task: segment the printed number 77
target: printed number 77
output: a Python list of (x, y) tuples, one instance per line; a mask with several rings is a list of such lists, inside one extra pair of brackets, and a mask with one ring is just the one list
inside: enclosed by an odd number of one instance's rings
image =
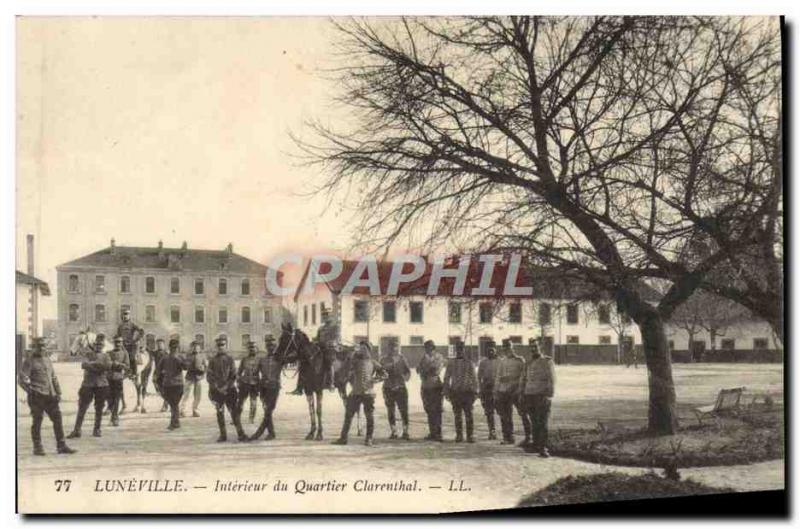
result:
[(58, 492), (67, 492), (70, 490), (71, 480), (67, 479), (63, 480), (59, 479), (55, 481), (55, 485), (57, 493)]

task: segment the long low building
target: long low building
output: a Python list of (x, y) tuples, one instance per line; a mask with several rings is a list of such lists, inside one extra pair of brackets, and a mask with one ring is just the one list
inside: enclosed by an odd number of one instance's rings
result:
[(210, 349), (216, 336), (226, 335), (232, 351), (244, 351), (247, 341), (254, 340), (262, 346), (267, 335), (275, 335), (281, 326), (281, 298), (267, 292), (265, 279), (267, 267), (234, 252), (231, 244), (222, 250), (190, 249), (185, 242), (180, 248), (166, 248), (160, 241), (156, 247), (137, 247), (117, 246), (113, 238), (109, 247), (58, 266), (58, 343), (60, 351), (66, 350), (81, 330), (89, 329), (111, 335), (116, 332), (122, 310), (130, 308), (133, 321), (146, 332), (145, 344), (152, 348), (157, 338), (178, 338), (184, 348), (195, 339)]

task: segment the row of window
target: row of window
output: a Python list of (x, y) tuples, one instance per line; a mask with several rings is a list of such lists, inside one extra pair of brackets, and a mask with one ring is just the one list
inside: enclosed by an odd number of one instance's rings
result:
[[(132, 292), (131, 276), (124, 275), (119, 277), (119, 292), (123, 294), (128, 294)], [(157, 294), (157, 284), (155, 276), (146, 276), (144, 279), (144, 293), (149, 294)], [(68, 292), (73, 293), (81, 293), (80, 280), (78, 274), (70, 274), (68, 280)], [(95, 275), (94, 280), (94, 292), (100, 294), (107, 292), (106, 279), (105, 275)], [(180, 294), (182, 286), (181, 277), (171, 277), (169, 280), (169, 294)], [(205, 295), (206, 287), (206, 280), (202, 278), (194, 278), (194, 295)], [(217, 278), (217, 293), (220, 295), (228, 295), (228, 280), (225, 278)], [(247, 277), (240, 280), (239, 289), (239, 293), (245, 296), (250, 295), (250, 281)]]
[[(388, 347), (397, 347), (401, 344), (398, 336), (383, 336), (379, 338), (381, 351)], [(408, 345), (423, 345), (425, 340), (425, 336), (413, 335), (409, 336)], [(494, 342), (493, 338), (486, 336), (478, 337), (479, 346), (482, 350), (490, 343)], [(523, 336), (517, 335), (507, 337), (513, 345), (524, 345)], [(612, 337), (609, 335), (599, 335), (597, 344), (612, 344)], [(576, 335), (568, 335), (566, 338), (566, 344), (580, 344), (580, 338)], [(448, 336), (448, 345), (453, 346), (458, 342), (463, 341), (463, 336)], [(633, 338), (629, 336), (624, 336), (621, 341), (629, 346), (634, 346)], [(353, 343), (356, 344), (362, 341), (368, 341), (367, 336), (353, 336)], [(548, 336), (544, 338), (547, 347), (553, 346), (553, 337)]]
[[(490, 302), (478, 303), (479, 319), (480, 324), (491, 324), (498, 311), (496, 305)], [(354, 300), (354, 322), (369, 322), (369, 300)], [(409, 301), (409, 323), (424, 323), (424, 304), (420, 301)], [(397, 319), (397, 307), (395, 301), (382, 301), (382, 319), (384, 323), (395, 323)], [(462, 324), (463, 303), (458, 302), (450, 302), (448, 306), (448, 321), (452, 324)], [(507, 323), (522, 323), (522, 303), (517, 302), (507, 304)], [(552, 307), (551, 303), (541, 302), (538, 307), (538, 325), (550, 325), (552, 321)], [(566, 309), (566, 324), (579, 324), (579, 304), (567, 304)], [(611, 324), (611, 307), (606, 304), (597, 305), (597, 316), (600, 324)], [(316, 304), (303, 306), (303, 325), (309, 325), (309, 306), (311, 325), (316, 325)], [(623, 316), (623, 322), (628, 325), (631, 321), (628, 317)], [(321, 310), (324, 310), (324, 303), (321, 303)]]
[[(108, 322), (107, 306), (103, 304), (96, 304), (94, 307), (94, 322)], [(167, 316), (170, 323), (182, 323), (182, 312), (180, 306), (173, 305), (168, 308)], [(68, 320), (72, 322), (80, 321), (80, 317), (81, 309), (79, 304), (74, 303), (69, 305), (68, 314)], [(144, 319), (145, 323), (155, 323), (157, 320), (156, 305), (146, 305)], [(206, 311), (205, 307), (199, 306), (194, 308), (194, 323), (206, 323)], [(217, 311), (217, 323), (223, 324), (229, 323), (229, 315), (227, 307), (220, 307)], [(242, 307), (240, 313), (240, 318), (239, 322), (246, 324), (252, 322), (251, 307)], [(272, 323), (272, 310), (269, 308), (265, 308), (262, 315), (264, 323), (268, 324)], [(125, 310), (131, 310), (130, 305), (121, 305), (117, 317), (118, 321), (121, 320), (121, 313)]]
[[(753, 338), (752, 343), (753, 350), (769, 350), (769, 342), (767, 338)], [(736, 340), (731, 338), (720, 340), (720, 350), (736, 350)], [(689, 345), (690, 350), (703, 349), (707, 346), (705, 340), (693, 340)], [(674, 341), (669, 339), (669, 348), (674, 350)]]
[[(149, 333), (145, 335), (145, 347), (149, 350), (154, 350), (156, 347), (156, 335)], [(249, 342), (257, 338), (249, 334), (242, 334), (240, 344), (242, 349), (246, 349)], [(194, 341), (198, 342), (203, 350), (206, 348), (206, 338), (204, 334), (196, 334), (194, 337)], [(174, 338), (179, 340), (182, 338), (177, 333), (164, 338), (166, 342)], [(69, 337), (70, 343), (76, 339), (78, 335), (70, 335)], [(188, 344), (183, 344), (182, 342), (181, 347), (188, 350)], [(227, 340), (228, 336), (223, 333), (219, 336), (224, 336)], [(264, 340), (270, 335), (265, 335)], [(229, 342), (231, 347), (235, 345)], [(264, 347), (260, 345), (262, 350), (264, 350)], [(207, 345), (214, 345), (210, 343)]]

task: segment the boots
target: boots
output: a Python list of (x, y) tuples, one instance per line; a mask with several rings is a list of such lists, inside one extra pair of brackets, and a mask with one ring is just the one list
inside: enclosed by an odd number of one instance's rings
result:
[(475, 443), (474, 434), (474, 424), (472, 414), (468, 414), (465, 418), (466, 424), (466, 439), (468, 443)]
[(463, 425), (461, 416), (457, 416), (455, 420), (455, 424), (456, 432), (455, 442), (458, 443), (463, 442), (464, 438), (463, 437)]
[(46, 455), (46, 454), (43, 448), (41, 441), (34, 441), (33, 444), (33, 454), (37, 456), (42, 456)]
[(391, 439), (398, 439), (398, 436), (396, 426), (393, 422), (392, 424), (390, 424), (391, 433), (389, 437)]
[(256, 402), (251, 400), (249, 414), (249, 423), (252, 424), (254, 423), (256, 414)]
[(218, 437), (217, 442), (227, 442), (227, 436), (224, 412), (220, 411), (217, 411), (217, 421), (220, 434), (219, 439)]
[(495, 422), (494, 413), (486, 415), (487, 423), (489, 429), (489, 433), (488, 440), (496, 440), (497, 436), (495, 426)]
[(66, 445), (66, 443), (62, 441), (58, 444), (57, 451), (58, 454), (73, 454), (77, 452), (77, 450), (73, 449)]
[(403, 426), (403, 432), (401, 438), (401, 439), (406, 440), (410, 440), (409, 429), (408, 423), (404, 423)]
[(265, 441), (270, 441), (275, 439), (276, 438), (273, 421), (271, 414), (266, 417), (267, 421), (267, 427), (268, 433), (265, 439)]

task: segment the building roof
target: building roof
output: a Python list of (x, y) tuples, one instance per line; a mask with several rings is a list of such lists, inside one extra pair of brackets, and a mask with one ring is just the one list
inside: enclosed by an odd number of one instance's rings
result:
[[(474, 296), (469, 293), (479, 286), (485, 263), (474, 258), (470, 263), (463, 293), (458, 296), (493, 298), (522, 298), (578, 300), (583, 299), (605, 299), (609, 295), (597, 286), (579, 277), (576, 273), (552, 268), (520, 266), (514, 286), (519, 287), (531, 287), (533, 293), (529, 295), (512, 294), (504, 296), (503, 291), (509, 268), (508, 261), (496, 262), (490, 283), (495, 292), (491, 295)], [(427, 295), (433, 265), (431, 261), (426, 260), (426, 269), (420, 278), (414, 281), (399, 284), (397, 296)], [(324, 283), (333, 294), (340, 294), (359, 262), (354, 260), (343, 260), (342, 273), (336, 278)], [(379, 261), (377, 267), (381, 294), (386, 294), (394, 262), (390, 261)], [(455, 278), (445, 277), (440, 280), (437, 296), (455, 296)], [(659, 293), (644, 283), (640, 283), (640, 290), (646, 301), (657, 301), (660, 297)], [(309, 272), (309, 262), (293, 298), (297, 300)], [(354, 288), (352, 293), (356, 295), (370, 295), (369, 287), (359, 286)], [(322, 262), (318, 273), (324, 274), (330, 271), (330, 263)], [(412, 263), (404, 263), (402, 271), (409, 274), (413, 269)], [(453, 261), (444, 265), (445, 269), (457, 267), (457, 263)], [(364, 270), (359, 279), (366, 279), (368, 270)]]
[(225, 272), (264, 276), (267, 270), (266, 266), (235, 253), (230, 245), (225, 250), (188, 249), (185, 245), (181, 248), (116, 246), (112, 240), (112, 245), (103, 249), (60, 265), (56, 268), (106, 268), (162, 270), (171, 270), (195, 272)]
[(43, 296), (50, 296), (50, 291), (48, 283), (31, 275), (16, 270), (16, 283), (20, 283), (25, 284), (34, 285), (38, 286)]

